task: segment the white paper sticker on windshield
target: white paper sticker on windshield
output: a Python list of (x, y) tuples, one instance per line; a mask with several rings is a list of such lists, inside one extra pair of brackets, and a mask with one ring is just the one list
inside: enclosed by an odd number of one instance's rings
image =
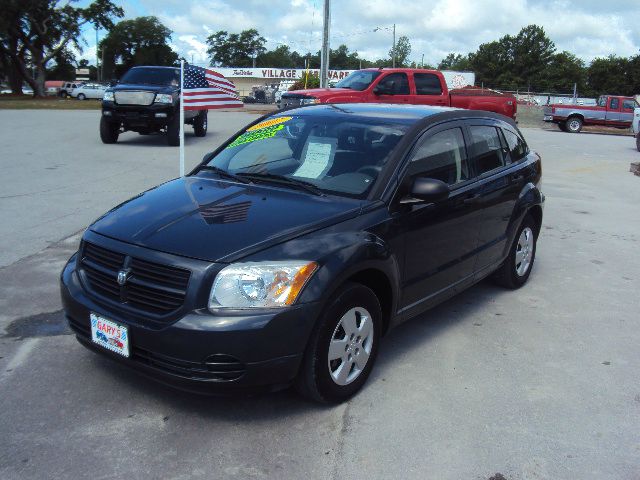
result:
[(298, 177), (316, 179), (326, 174), (333, 164), (333, 158), (335, 154), (335, 140), (331, 140), (327, 139), (310, 137), (310, 141), (306, 146), (304, 153), (303, 162), (293, 174), (294, 177)]

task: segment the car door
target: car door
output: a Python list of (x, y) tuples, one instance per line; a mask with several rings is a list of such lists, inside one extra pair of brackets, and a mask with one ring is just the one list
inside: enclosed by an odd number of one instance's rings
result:
[(443, 91), (442, 83), (440, 77), (433, 73), (414, 72), (413, 77), (416, 95), (413, 100), (413, 103), (427, 105), (448, 106), (449, 102), (448, 94)]
[[(460, 285), (472, 276), (481, 213), (474, 200), (478, 193), (473, 174), (469, 166), (464, 124), (460, 122), (452, 122), (429, 130), (420, 137), (410, 152), (402, 179), (392, 205), (393, 226), (404, 239), (405, 249), (402, 278), (401, 312), (416, 314), (426, 309), (435, 301), (455, 291), (455, 286)], [(451, 190), (448, 199), (435, 203), (425, 203), (415, 202), (408, 196), (413, 180), (419, 176), (439, 179), (448, 184)]]
[[(392, 72), (380, 77), (377, 83), (371, 91), (370, 97), (370, 101), (382, 103), (410, 103), (411, 99), (411, 93), (408, 74), (403, 72)], [(377, 87), (388, 89), (394, 93), (392, 94), (379, 94), (373, 93)]]
[(621, 99), (618, 97), (610, 97), (608, 101), (607, 107), (606, 118), (606, 124), (614, 126), (619, 125), (621, 121)]
[(490, 120), (485, 120), (469, 125), (473, 167), (479, 179), (479, 196), (476, 200), (483, 213), (479, 231), (477, 260), (475, 268), (479, 275), (485, 269), (495, 265), (502, 260), (506, 250), (508, 229), (518, 197), (526, 181), (525, 174), (514, 163), (520, 161), (527, 152), (526, 145), (516, 130)]

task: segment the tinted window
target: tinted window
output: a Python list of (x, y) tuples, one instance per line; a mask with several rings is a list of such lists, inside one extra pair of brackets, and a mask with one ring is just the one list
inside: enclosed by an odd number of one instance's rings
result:
[(390, 88), (393, 84), (393, 90), (394, 94), (399, 95), (407, 95), (410, 93), (409, 88), (408, 76), (404, 73), (393, 73), (386, 76), (378, 84), (386, 88)]
[(442, 89), (440, 80), (437, 75), (433, 74), (421, 73), (414, 73), (414, 79), (416, 87), (416, 93), (419, 95), (442, 95)]
[(619, 108), (619, 99), (617, 98), (612, 98), (610, 101), (610, 108), (615, 110)]
[(637, 107), (637, 103), (633, 100), (628, 99), (623, 101), (623, 109), (633, 109)]
[(180, 73), (178, 69), (168, 68), (158, 68), (148, 67), (142, 68), (134, 67), (127, 72), (121, 79), (121, 83), (165, 85), (171, 85), (175, 86), (179, 85)]
[(482, 174), (505, 165), (504, 153), (496, 127), (488, 126), (471, 126), (470, 128), (475, 156), (476, 166), (478, 170), (478, 174)]
[(336, 88), (346, 88), (359, 91), (362, 91), (369, 87), (370, 84), (380, 75), (379, 71), (362, 70), (354, 72), (336, 84)]
[(516, 162), (520, 160), (526, 156), (527, 152), (527, 148), (526, 144), (522, 138), (518, 135), (511, 131), (506, 129), (502, 129), (509, 151), (507, 163), (511, 163)]
[(408, 171), (411, 176), (420, 175), (440, 180), (450, 185), (469, 179), (468, 163), (463, 135), (461, 129), (455, 128), (434, 134), (433, 136), (425, 137), (419, 141), (411, 156), (411, 164)]

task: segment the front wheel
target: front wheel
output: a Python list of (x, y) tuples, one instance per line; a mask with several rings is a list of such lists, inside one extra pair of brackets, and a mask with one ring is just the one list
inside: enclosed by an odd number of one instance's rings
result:
[(193, 124), (194, 132), (196, 137), (206, 137), (208, 123), (207, 118), (208, 114), (207, 110), (202, 110), (194, 120)]
[(113, 123), (109, 122), (103, 117), (100, 122), (100, 136), (103, 143), (108, 144), (112, 144), (117, 142), (119, 135), (120, 129), (120, 125), (117, 123)]
[(568, 132), (573, 133), (579, 133), (581, 130), (583, 125), (583, 121), (578, 117), (572, 117), (567, 120), (566, 127)]
[(530, 215), (526, 215), (519, 228), (506, 260), (494, 275), (494, 278), (498, 284), (510, 289), (517, 289), (524, 285), (527, 281), (530, 275), (535, 259), (538, 226)]
[(565, 122), (560, 122), (557, 124), (560, 130), (564, 132), (567, 132), (567, 127)]
[(86, 99), (86, 95), (85, 95), (81, 93), (77, 95), (77, 99), (80, 100), (84, 100)]
[(360, 284), (348, 283), (343, 286), (323, 312), (309, 342), (296, 383), (297, 389), (303, 396), (322, 403), (338, 403), (347, 399), (359, 391), (366, 381), (372, 369), (376, 357), (381, 334), (381, 309), (378, 299), (372, 290)]
[(636, 136), (636, 146), (638, 151), (640, 151), (640, 134), (639, 132)]

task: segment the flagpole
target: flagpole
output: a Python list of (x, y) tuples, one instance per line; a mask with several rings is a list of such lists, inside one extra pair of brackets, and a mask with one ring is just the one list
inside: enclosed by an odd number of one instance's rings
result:
[(180, 177), (184, 177), (185, 173), (184, 145), (184, 94), (183, 96), (184, 88), (184, 59), (181, 59), (180, 78), (180, 131), (179, 129), (180, 143), (179, 147), (180, 155)]

